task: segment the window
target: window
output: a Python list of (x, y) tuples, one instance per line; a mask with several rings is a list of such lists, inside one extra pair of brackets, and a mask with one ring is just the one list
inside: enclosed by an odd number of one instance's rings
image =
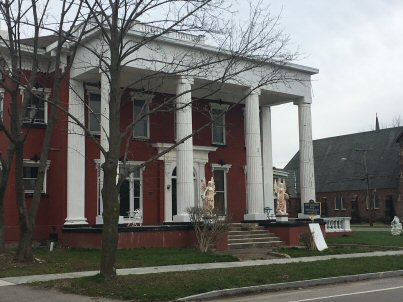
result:
[(134, 122), (133, 131), (133, 137), (136, 138), (149, 139), (149, 103), (151, 100), (149, 96), (141, 98), (137, 96), (133, 100), (133, 118)]
[(323, 217), (327, 217), (328, 215), (328, 208), (327, 197), (322, 197), (320, 203), (321, 201), (321, 213)]
[(215, 185), (215, 191), (216, 193), (214, 199), (214, 208), (218, 215), (224, 215), (226, 214), (227, 202), (227, 172), (228, 172), (231, 165), (219, 165), (213, 164), (212, 166)]
[[(29, 160), (24, 160), (23, 172), (24, 192), (24, 193), (31, 194), (34, 192), (36, 180), (37, 180), (39, 168), (39, 162), (37, 162)], [(42, 190), (42, 193), (46, 193), (46, 181), (47, 177), (46, 172), (49, 167), (50, 163), (50, 161), (48, 161), (46, 169), (45, 174)]]
[[(47, 100), (50, 94), (50, 89), (33, 89), (32, 92), (33, 93), (29, 98), (24, 116), (24, 123), (35, 124), (47, 124), (47, 104), (46, 100)], [(20, 92), (23, 93), (23, 91)]]
[(101, 109), (101, 95), (98, 93), (90, 92), (89, 95), (89, 111), (88, 126), (91, 133), (100, 135), (101, 125), (100, 127)]
[(379, 199), (376, 188), (373, 192), (372, 201), (373, 210), (374, 209), (379, 209)]
[(334, 199), (335, 206), (335, 210), (341, 210), (345, 209), (343, 200), (343, 196), (341, 194), (340, 196), (336, 196)]
[[(143, 210), (142, 191), (142, 169), (134, 169), (134, 171), (130, 173), (128, 177), (124, 180), (121, 186), (119, 195), (120, 201), (120, 216), (129, 217), (129, 214), (134, 212), (135, 210), (139, 209)], [(135, 167), (135, 165), (128, 165), (131, 169)], [(124, 166), (120, 166), (121, 169)]]
[(225, 112), (228, 108), (228, 106), (226, 105), (211, 104), (211, 117), (213, 121), (212, 128), (212, 143), (214, 144), (225, 145), (226, 143), (226, 139), (225, 118)]

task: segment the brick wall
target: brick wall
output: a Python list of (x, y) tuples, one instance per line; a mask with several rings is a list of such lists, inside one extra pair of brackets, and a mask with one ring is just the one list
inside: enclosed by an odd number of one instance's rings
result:
[[(317, 193), (317, 201), (322, 203), (322, 215), (328, 217), (352, 217), (352, 220), (358, 222), (369, 220), (369, 211), (366, 202), (366, 190), (362, 191), (349, 191)], [(372, 213), (373, 221), (384, 222), (388, 223), (392, 220), (397, 211), (396, 207), (398, 195), (397, 189), (377, 189), (376, 194), (378, 201), (378, 207), (372, 209)], [(343, 199), (342, 208), (336, 210), (335, 198), (341, 198)], [(370, 189), (370, 202), (373, 202), (374, 189)]]

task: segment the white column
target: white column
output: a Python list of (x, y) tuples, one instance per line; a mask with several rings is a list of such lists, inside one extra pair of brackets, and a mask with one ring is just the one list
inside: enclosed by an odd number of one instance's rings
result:
[(299, 131), (300, 175), (301, 208), (303, 210), (303, 202), (309, 202), (309, 200), (316, 200), (315, 193), (314, 161), (313, 154), (312, 132), (311, 109), (311, 100), (305, 98), (300, 102), (298, 103), (299, 125)]
[(274, 204), (273, 181), (273, 171), (272, 148), (272, 142), (271, 119), (271, 107), (267, 106), (263, 106), (261, 109), (262, 138), (262, 142), (263, 156), (262, 155), (263, 163), (263, 181), (264, 203), (265, 207), (271, 208), (271, 213), (274, 213)]
[[(67, 217), (65, 221), (65, 225), (87, 224), (87, 221), (85, 217), (85, 134), (83, 129), (69, 116), (68, 119), (68, 133), (67, 137), (68, 141), (67, 158)], [(70, 79), (69, 98), (69, 113), (79, 120), (80, 123), (85, 124), (84, 86), (82, 82), (76, 80)]]
[(244, 220), (264, 220), (268, 218), (264, 212), (263, 185), (262, 164), (260, 126), (259, 111), (259, 92), (253, 91), (246, 97), (245, 104), (245, 135), (246, 145), (247, 193), (247, 214), (244, 215)]
[[(100, 114), (101, 112), (100, 121), (100, 143), (103, 148), (107, 151), (109, 150), (109, 133), (110, 135), (109, 126), (109, 107), (110, 85), (109, 79), (106, 73), (100, 71), (101, 83), (101, 103)], [(99, 197), (100, 203), (99, 205), (97, 219), (96, 218), (97, 223), (103, 223), (102, 215), (103, 211), (103, 203), (102, 199), (101, 190), (99, 190)], [(103, 171), (101, 167), (105, 160), (104, 156), (102, 152), (100, 152), (100, 160), (99, 181), (99, 185), (102, 190), (103, 184)]]
[[(182, 143), (177, 146), (176, 151), (177, 166), (176, 170), (177, 174), (177, 214), (172, 218), (176, 222), (189, 222), (189, 216), (187, 213), (187, 209), (194, 206), (194, 194), (193, 171), (193, 139), (190, 137)], [(191, 86), (193, 83), (192, 79), (180, 78), (177, 83), (176, 116), (176, 132), (178, 141), (192, 133), (192, 117), (191, 94)]]
[[(100, 123), (101, 127), (100, 132), (100, 141), (101, 145), (106, 151), (109, 150), (109, 145), (108, 141), (109, 137), (109, 107), (110, 85), (108, 75), (102, 72), (100, 73), (101, 79), (101, 112)], [(101, 153), (100, 157), (102, 164), (104, 161), (103, 154)]]

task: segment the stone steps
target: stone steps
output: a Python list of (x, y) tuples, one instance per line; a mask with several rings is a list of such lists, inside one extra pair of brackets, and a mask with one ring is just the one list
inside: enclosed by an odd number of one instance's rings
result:
[(276, 236), (256, 224), (236, 223), (238, 224), (231, 224), (228, 234), (228, 248), (229, 252), (234, 252), (238, 254), (246, 254), (252, 253), (262, 255), (266, 255), (272, 248), (277, 247), (283, 245), (283, 242), (279, 240)]
[(270, 237), (251, 238), (232, 238), (228, 239), (228, 241), (230, 244), (243, 243), (255, 243), (268, 242), (272, 242), (279, 241), (277, 237), (273, 236), (268, 236)]
[(258, 234), (264, 235), (268, 233), (268, 231), (266, 230), (258, 230), (248, 231), (244, 231), (238, 230), (240, 231), (235, 231), (229, 230), (228, 233), (233, 236), (240, 235), (260, 235)]
[(233, 243), (229, 243), (228, 246), (229, 250), (242, 249), (258, 248), (271, 249), (274, 247), (277, 247), (283, 244), (282, 243), (281, 241), (265, 241), (263, 242), (253, 242)]

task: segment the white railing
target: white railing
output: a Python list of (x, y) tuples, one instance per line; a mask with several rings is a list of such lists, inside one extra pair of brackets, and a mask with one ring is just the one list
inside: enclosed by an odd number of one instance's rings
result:
[(350, 224), (351, 217), (331, 217), (329, 218), (323, 218), (323, 219), (326, 223), (326, 224), (325, 228), (326, 232), (349, 232), (351, 231)]
[[(163, 28), (142, 23), (140, 22), (134, 21), (130, 29), (143, 35), (148, 36), (161, 35), (172, 39), (186, 41), (194, 43), (200, 43), (205, 44), (205, 37), (202, 35), (196, 35), (174, 30), (167, 30)], [(85, 30), (88, 32), (94, 29), (99, 27), (98, 23), (94, 20), (90, 20), (86, 25)], [(83, 24), (78, 24), (72, 34), (79, 37), (83, 28)]]
[(196, 43), (200, 42), (204, 44), (205, 40), (204, 36), (200, 35), (195, 35), (183, 32), (177, 31), (169, 31), (162, 28), (142, 23), (139, 22), (134, 24), (131, 29), (137, 31), (146, 35), (160, 35), (174, 39), (178, 40), (182, 40), (190, 42)]

